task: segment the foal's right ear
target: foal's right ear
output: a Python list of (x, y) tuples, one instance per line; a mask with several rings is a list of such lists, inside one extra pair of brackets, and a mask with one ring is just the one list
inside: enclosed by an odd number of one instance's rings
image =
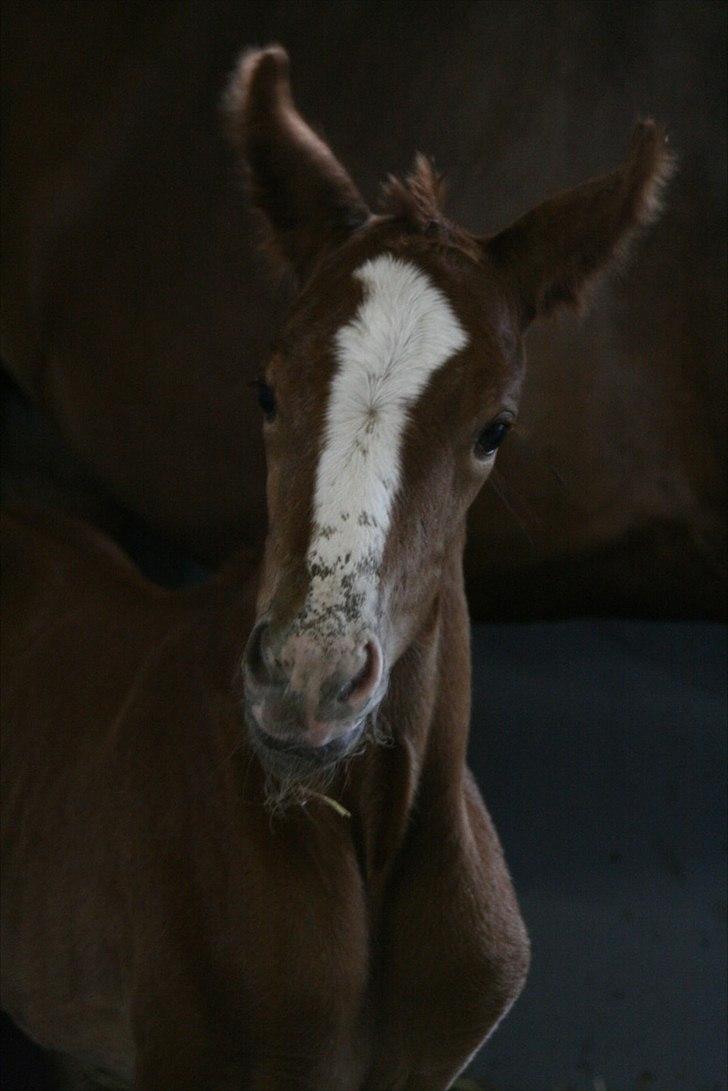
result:
[(271, 45), (263, 49), (250, 51), (242, 56), (228, 87), (224, 104), (231, 141), (238, 151), (249, 179), (253, 203), (262, 214), (268, 228), (271, 248), (302, 275), (323, 249), (344, 239), (369, 218), (369, 210), (349, 176), (325, 142), (315, 134), (297, 110), (290, 91), (288, 54), (280, 45)]

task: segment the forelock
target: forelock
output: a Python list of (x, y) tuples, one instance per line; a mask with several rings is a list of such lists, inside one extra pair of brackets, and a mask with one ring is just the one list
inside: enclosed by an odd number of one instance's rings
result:
[(402, 179), (391, 174), (381, 188), (380, 197), (380, 207), (382, 212), (408, 231), (427, 238), (435, 246), (460, 250), (476, 261), (480, 259), (481, 252), (475, 239), (446, 216), (444, 209), (446, 188), (443, 176), (436, 171), (431, 160), (418, 152), (411, 172)]

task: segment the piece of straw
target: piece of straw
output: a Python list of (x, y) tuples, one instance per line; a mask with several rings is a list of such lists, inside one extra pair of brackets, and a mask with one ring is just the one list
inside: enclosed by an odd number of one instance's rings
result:
[(313, 797), (320, 800), (329, 806), (338, 814), (342, 817), (350, 819), (351, 817), (351, 813), (337, 801), (326, 795), (312, 791), (307, 794)]

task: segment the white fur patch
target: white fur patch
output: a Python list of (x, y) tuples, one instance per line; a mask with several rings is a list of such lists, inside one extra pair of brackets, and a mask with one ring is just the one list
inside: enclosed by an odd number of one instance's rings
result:
[(447, 299), (422, 270), (412, 264), (385, 253), (361, 266), (354, 275), (364, 284), (365, 296), (355, 316), (336, 336), (337, 370), (333, 376), (314, 494), (312, 538), (308, 554), (311, 581), (302, 626), (321, 630), (320, 635), (339, 636), (358, 618), (375, 585), (390, 522), (392, 506), (401, 481), (401, 446), (410, 411), (433, 374), (467, 344), (467, 336)]

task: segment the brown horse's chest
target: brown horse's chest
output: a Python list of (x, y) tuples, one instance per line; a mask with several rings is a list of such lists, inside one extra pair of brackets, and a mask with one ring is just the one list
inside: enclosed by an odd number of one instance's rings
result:
[[(134, 894), (135, 910), (143, 920), (137, 932), (134, 969), (133, 1023), (139, 1071), (151, 1073), (168, 1063), (162, 1059), (175, 1049), (181, 1025), (196, 1044), (192, 1049), (198, 1085), (226, 1086), (227, 1073), (233, 1086), (297, 1085), (305, 1076), (313, 1087), (358, 1087), (367, 1065), (367, 1008), (372, 946), (366, 893), (345, 820), (319, 805), (295, 817), (271, 817), (259, 801), (233, 805), (234, 814), (224, 826), (224, 810), (206, 806), (191, 816), (195, 833), (192, 840), (156, 837), (147, 844), (142, 881)], [(212, 1068), (204, 1068), (206, 1055), (214, 1057)]]

